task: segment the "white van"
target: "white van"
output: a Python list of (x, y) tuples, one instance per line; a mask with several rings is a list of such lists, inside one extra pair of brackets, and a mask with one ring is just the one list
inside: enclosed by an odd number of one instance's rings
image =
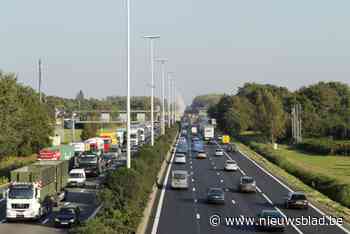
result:
[(188, 189), (189, 185), (188, 182), (188, 176), (189, 176), (187, 171), (183, 170), (176, 170), (172, 171), (172, 176), (171, 187), (174, 189)]
[(85, 172), (83, 168), (79, 168), (77, 169), (73, 169), (69, 172), (68, 185), (71, 186), (85, 186), (86, 180), (86, 176)]

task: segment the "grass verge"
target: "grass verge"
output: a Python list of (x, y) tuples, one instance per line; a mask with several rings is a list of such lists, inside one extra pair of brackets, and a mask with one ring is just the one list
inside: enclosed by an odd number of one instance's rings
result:
[(337, 217), (343, 217), (345, 222), (349, 224), (350, 222), (350, 209), (332, 200), (318, 191), (309, 186), (304, 183), (299, 179), (278, 166), (269, 161), (265, 158), (254, 151), (247, 146), (243, 144), (238, 142), (237, 144), (240, 150), (246, 154), (250, 158), (274, 175), (282, 181), (286, 183), (291, 188), (294, 190), (303, 191), (305, 192), (311, 202), (318, 207), (323, 211), (328, 214)]

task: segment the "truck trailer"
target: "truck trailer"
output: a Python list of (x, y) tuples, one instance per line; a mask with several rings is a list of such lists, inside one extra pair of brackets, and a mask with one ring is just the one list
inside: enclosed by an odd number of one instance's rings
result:
[(74, 146), (70, 145), (59, 145), (61, 146), (56, 146), (45, 148), (39, 151), (39, 153), (37, 159), (40, 161), (52, 160), (55, 161), (55, 160), (62, 161), (64, 160), (69, 162), (69, 169), (70, 169), (76, 166), (76, 156)]
[(30, 165), (11, 171), (11, 181), (6, 193), (6, 220), (18, 220), (29, 219), (36, 220), (50, 212), (54, 204), (60, 201), (64, 196), (63, 190), (66, 185), (68, 180), (69, 162), (64, 160), (65, 161), (39, 161)]

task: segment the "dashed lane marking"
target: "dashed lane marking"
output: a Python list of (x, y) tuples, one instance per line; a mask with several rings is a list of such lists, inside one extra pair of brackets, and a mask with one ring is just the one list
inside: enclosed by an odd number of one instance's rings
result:
[(200, 219), (200, 214), (198, 212), (196, 215), (196, 219)]

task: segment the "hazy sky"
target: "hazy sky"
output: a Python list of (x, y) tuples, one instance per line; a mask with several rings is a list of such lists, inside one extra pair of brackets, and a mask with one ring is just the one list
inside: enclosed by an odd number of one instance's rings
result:
[[(168, 71), (175, 72), (179, 91), (183, 94), (188, 103), (194, 95), (211, 92), (230, 93), (245, 82), (269, 83), (286, 86), (293, 90), (302, 86), (322, 80), (335, 80), (350, 83), (350, 75), (350, 1), (346, 0), (295, 0), (291, 1), (271, 0), (131, 0), (132, 8), (132, 95), (149, 95), (150, 91), (147, 85), (150, 81), (149, 42), (141, 37), (146, 34), (160, 34), (162, 38), (156, 44), (156, 53), (158, 57), (165, 57), (169, 59)], [(103, 97), (109, 95), (126, 95), (126, 8), (125, 0), (6, 0), (2, 0), (0, 6), (0, 70), (18, 73), (21, 82), (37, 88), (37, 60), (40, 56), (44, 61), (44, 90), (47, 94), (72, 97), (81, 89), (90, 97)]]

